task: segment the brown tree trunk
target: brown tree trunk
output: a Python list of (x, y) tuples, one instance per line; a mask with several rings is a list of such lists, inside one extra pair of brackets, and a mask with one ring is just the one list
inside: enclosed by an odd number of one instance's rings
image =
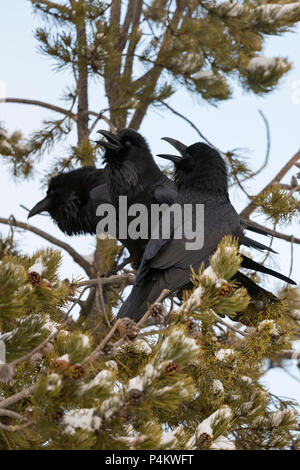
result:
[(84, 11), (84, 7), (83, 6), (82, 16), (76, 25), (77, 41), (78, 65), (77, 93), (78, 95), (78, 110), (77, 125), (78, 143), (80, 144), (84, 139), (88, 138), (89, 133), (88, 98), (88, 67), (87, 62), (85, 58), (87, 43), (86, 23)]

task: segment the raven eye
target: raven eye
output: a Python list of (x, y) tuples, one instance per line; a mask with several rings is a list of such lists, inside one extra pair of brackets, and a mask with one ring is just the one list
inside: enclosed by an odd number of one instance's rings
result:
[(129, 140), (125, 141), (124, 146), (124, 147), (129, 149), (130, 147), (131, 149), (132, 145), (130, 141)]

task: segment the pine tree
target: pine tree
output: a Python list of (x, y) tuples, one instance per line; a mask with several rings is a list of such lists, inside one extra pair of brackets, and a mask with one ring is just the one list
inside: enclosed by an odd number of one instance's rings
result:
[[(93, 264), (87, 261), (69, 245), (33, 226), (12, 218), (0, 220), (12, 229), (9, 234), (0, 238), (0, 449), (244, 449), (299, 449), (296, 403), (273, 396), (260, 382), (268, 365), (284, 366), (286, 360), (300, 359), (300, 353), (292, 349), (294, 340), (299, 339), (299, 293), (293, 288), (278, 293), (281, 301), (251, 302), (246, 290), (235, 285), (230, 279), (239, 269), (241, 260), (235, 240), (224, 238), (210, 261), (210, 267), (193, 274), (194, 290), (186, 294), (182, 305), (163, 305), (159, 297), (138, 324), (128, 319), (115, 321), (114, 314), (124, 287), (134, 282), (134, 271), (122, 266), (123, 249), (113, 240), (98, 240)], [(30, 99), (6, 98), (5, 102), (41, 106), (56, 113), (56, 117), (43, 123), (40, 129), (27, 138), (17, 131), (10, 132), (1, 123), (0, 136), (0, 155), (18, 178), (30, 176), (37, 156), (42, 157), (76, 128), (78, 145), (70, 147), (68, 155), (53, 164), (50, 175), (87, 164), (98, 165), (98, 149), (90, 140), (91, 133), (102, 119), (113, 132), (127, 125), (137, 130), (154, 105), (178, 114), (168, 100), (182, 87), (212, 103), (230, 98), (230, 80), (235, 77), (249, 93), (265, 94), (273, 90), (291, 66), (287, 58), (261, 56), (264, 39), (290, 30), (300, 19), (300, 2), (263, 1), (221, 2), (190, 0), (130, 0), (126, 1), (71, 0), (59, 2), (31, 0), (34, 11), (45, 23), (35, 32), (41, 51), (56, 61), (58, 68), (72, 71), (74, 81), (65, 92), (66, 108)], [(277, 231), (277, 224), (289, 224), (299, 216), (299, 189), (296, 173), (288, 186), (280, 181), (300, 159), (298, 151), (260, 193), (250, 197), (242, 216), (248, 219), (254, 211), (260, 211), (272, 225), (269, 233), (295, 244), (300, 240)], [(59, 250), (49, 249), (25, 256), (15, 241), (13, 227), (30, 231), (69, 253), (85, 272), (86, 279), (60, 279), (57, 272), (62, 258)], [(232, 183), (241, 187), (255, 175), (235, 151), (224, 153), (229, 166)], [(107, 96), (107, 109), (90, 111), (88, 95), (91, 80), (96, 78)], [(71, 316), (77, 306), (82, 309), (77, 322)], [(185, 119), (201, 134), (187, 116), (180, 116)], [(152, 327), (147, 326), (147, 319), (152, 318)], [(88, 291), (87, 301), (81, 300)]]

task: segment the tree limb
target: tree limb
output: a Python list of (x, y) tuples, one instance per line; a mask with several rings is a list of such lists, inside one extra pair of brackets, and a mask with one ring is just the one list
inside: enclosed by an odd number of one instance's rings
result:
[(10, 418), (19, 420), (23, 421), (27, 419), (22, 415), (13, 411), (4, 409), (0, 409), (0, 416), (10, 417)]
[[(265, 231), (268, 234), (276, 238), (284, 240), (298, 244), (300, 244), (300, 239), (298, 238), (296, 238), (292, 235), (287, 235), (268, 228), (263, 225), (257, 223), (252, 220), (251, 219), (251, 224), (255, 226), (259, 229), (261, 229)], [(243, 219), (246, 221), (247, 223), (247, 219)]]
[(0, 217), (0, 223), (11, 226), (18, 227), (31, 232), (43, 238), (66, 251), (73, 259), (74, 261), (82, 267), (89, 277), (93, 274), (93, 269), (91, 265), (72, 247), (66, 243), (39, 229), (38, 228), (27, 223), (17, 221), (14, 218), (8, 219)]
[(42, 107), (62, 114), (66, 115), (75, 120), (77, 119), (76, 114), (70, 111), (55, 105), (37, 100), (30, 99), (16, 98), (12, 98), (8, 97), (10, 98), (5, 98), (0, 100), (0, 103), (11, 103), (24, 104)]
[(27, 388), (1, 401), (0, 402), (0, 409), (6, 408), (25, 398), (26, 398), (32, 394), (36, 388), (38, 384), (33, 384)]
[[(165, 30), (164, 36), (155, 62), (159, 63), (163, 63), (165, 59), (166, 54), (170, 54), (169, 53), (170, 44), (172, 41), (169, 36), (170, 29), (172, 31), (176, 31), (181, 18), (182, 13), (185, 7), (185, 3), (180, 1), (177, 4), (175, 12), (174, 12), (171, 20), (167, 26)], [(160, 77), (163, 69), (155, 64), (141, 79), (140, 79), (142, 84), (144, 81), (145, 87), (149, 86), (149, 95), (151, 96), (155, 90), (158, 81)], [(138, 129), (145, 115), (150, 104), (149, 100), (143, 100), (143, 104), (137, 108), (130, 122), (129, 127), (134, 129)]]
[(95, 279), (91, 279), (82, 281), (75, 284), (76, 287), (95, 287), (99, 285), (99, 281), (102, 285), (112, 284), (114, 283), (117, 284), (123, 284), (125, 283), (129, 285), (133, 285), (135, 281), (135, 276), (131, 274), (122, 274), (120, 275), (115, 275), (108, 277), (102, 277)]
[(123, 50), (127, 41), (128, 36), (128, 32), (131, 24), (134, 12), (135, 6), (135, 1), (137, 0), (129, 0), (126, 15), (124, 22), (120, 31), (120, 37), (119, 41), (118, 48), (121, 52)]
[(276, 183), (280, 182), (281, 180), (292, 167), (300, 158), (300, 149), (284, 166), (277, 174), (260, 192), (254, 199), (239, 215), (243, 218), (249, 218), (251, 214), (256, 208), (255, 200), (258, 197), (269, 187), (273, 184)]

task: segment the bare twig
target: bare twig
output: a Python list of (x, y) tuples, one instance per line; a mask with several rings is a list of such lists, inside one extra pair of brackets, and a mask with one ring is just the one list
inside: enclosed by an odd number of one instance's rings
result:
[(13, 425), (15, 426), (9, 425), (5, 425), (0, 423), (0, 430), (8, 431), (10, 432), (19, 431), (29, 427), (30, 426), (34, 424), (34, 421), (29, 421), (28, 423), (21, 425)]
[(177, 111), (171, 106), (164, 101), (163, 100), (159, 100), (159, 102), (172, 112), (172, 113), (176, 115), (187, 122), (197, 133), (197, 134), (211, 146), (217, 150), (218, 152), (223, 153), (220, 149), (218, 149), (215, 145), (211, 143), (199, 129), (191, 120), (184, 115)]
[(38, 384), (34, 384), (29, 387), (1, 401), (0, 402), (0, 409), (6, 408), (25, 398), (26, 398), (32, 394), (36, 388)]
[[(95, 349), (91, 353), (90, 355), (85, 358), (82, 362), (82, 364), (86, 363), (92, 360), (96, 360), (101, 354), (103, 347), (106, 345), (113, 335), (118, 327), (122, 319), (118, 319), (110, 331)], [(137, 324), (140, 329), (151, 313), (151, 306)], [(154, 303), (157, 303), (164, 299), (171, 291), (164, 289), (160, 295)], [(123, 344), (127, 342), (126, 336), (114, 343), (115, 348), (119, 347)]]
[(109, 328), (111, 328), (111, 324), (107, 315), (104, 298), (103, 294), (103, 290), (102, 283), (100, 278), (98, 278), (97, 281), (97, 290), (99, 294), (100, 306), (105, 318), (105, 320)]
[(68, 110), (48, 103), (32, 99), (14, 98), (9, 98), (11, 97), (3, 99), (2, 98), (1, 102), (6, 103), (11, 103), (24, 104), (36, 106), (45, 108), (65, 115), (75, 120), (76, 120), (76, 115)]
[(91, 279), (82, 281), (75, 284), (76, 287), (95, 287), (99, 285), (99, 281), (102, 285), (113, 284), (124, 284), (133, 285), (135, 281), (135, 276), (131, 274), (122, 274), (120, 275), (115, 275), (108, 277), (103, 277), (95, 279)]
[(213, 311), (211, 310), (212, 315), (214, 316), (217, 322), (222, 324), (223, 325), (227, 328), (244, 337), (247, 336), (247, 333), (243, 332), (229, 324), (221, 318)]
[(251, 178), (257, 175), (262, 171), (265, 169), (268, 164), (270, 155), (271, 143), (270, 133), (270, 129), (268, 121), (262, 110), (260, 110), (258, 111), (262, 118), (265, 124), (266, 128), (267, 146), (265, 158), (263, 165), (257, 170), (253, 173), (251, 174)]
[(101, 278), (105, 277), (109, 277), (121, 270), (121, 269), (127, 265), (131, 262), (131, 258), (129, 257), (127, 258), (125, 258), (123, 262), (118, 265), (114, 268), (101, 275)]
[(22, 415), (13, 411), (5, 409), (0, 409), (0, 416), (10, 417), (10, 418), (19, 420), (23, 421), (27, 420), (25, 419), (27, 418)]
[(290, 350), (281, 350), (283, 351), (279, 352), (277, 357), (281, 359), (300, 359), (300, 351)]

